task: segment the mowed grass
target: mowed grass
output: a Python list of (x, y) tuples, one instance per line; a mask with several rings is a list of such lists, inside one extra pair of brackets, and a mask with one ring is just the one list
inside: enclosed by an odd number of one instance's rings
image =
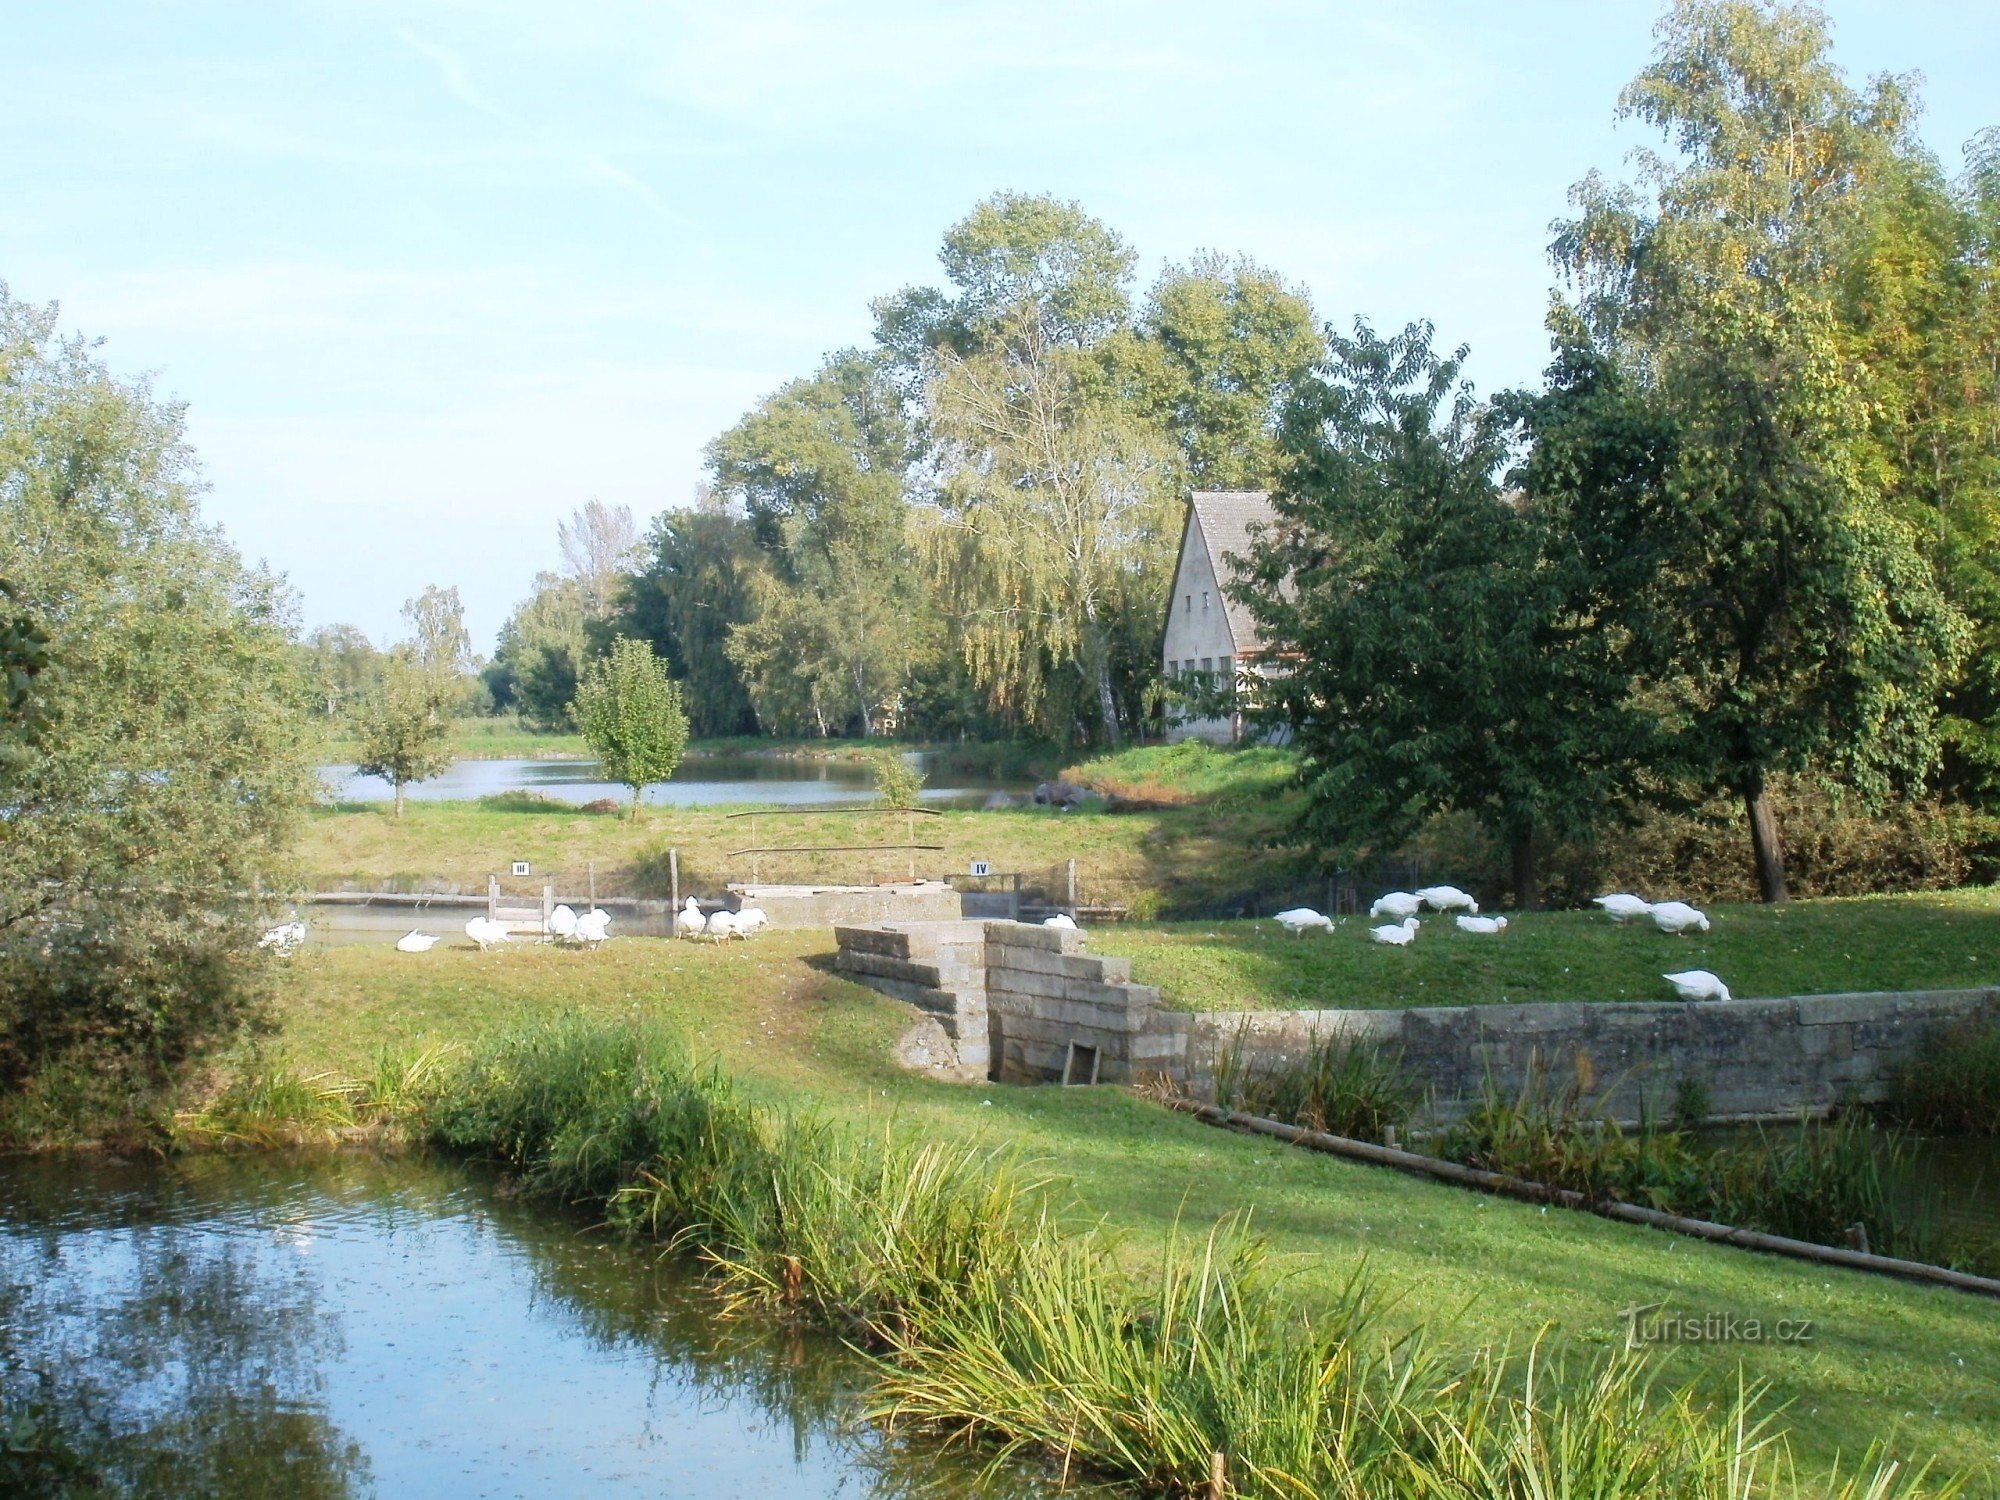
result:
[(1662, 934), (1649, 923), (1616, 925), (1597, 913), (1558, 912), (1511, 914), (1506, 932), (1488, 937), (1459, 932), (1448, 915), (1426, 915), (1414, 944), (1399, 949), (1370, 941), (1366, 917), (1344, 917), (1333, 931), (1290, 937), (1272, 921), (1102, 926), (1090, 934), (1093, 951), (1133, 958), (1135, 980), (1160, 986), (1172, 1005), (1203, 1010), (1449, 1006), (1555, 1001), (1669, 1000), (1675, 996), (1661, 974), (1701, 968), (1719, 975), (1737, 998), (2000, 985), (2000, 887), (1949, 892), (1808, 901), (1783, 906), (1719, 905), (1707, 908), (1712, 930), (1678, 937)]
[(890, 1062), (891, 1046), (914, 1013), (823, 971), (828, 933), (775, 933), (739, 946), (619, 938), (595, 954), (526, 946), (484, 955), (458, 945), (405, 956), (384, 945), (303, 951), (286, 968), (270, 1060), (365, 1074), (378, 1051), (466, 1041), (535, 1017), (571, 1011), (667, 1019), (763, 1102), (814, 1111), (867, 1131), (893, 1126), (927, 1138), (1002, 1144), (1055, 1170), (1072, 1185), (1080, 1218), (1100, 1218), (1122, 1233), (1123, 1254), (1137, 1267), (1157, 1260), (1171, 1236), (1243, 1212), (1289, 1267), (1297, 1297), (1328, 1305), (1357, 1267), (1397, 1294), (1394, 1318), (1440, 1322), (1453, 1343), (1525, 1346), (1541, 1332), (1593, 1349), (1623, 1341), (1622, 1309), (1655, 1302), (1688, 1315), (1814, 1319), (1810, 1343), (1683, 1347), (1668, 1368), (1723, 1393), (1739, 1372), (1771, 1383), (1802, 1456), (1821, 1464), (1839, 1453), (1853, 1459), (1870, 1436), (1980, 1472), (1983, 1494), (2000, 1468), (2000, 1311), (1990, 1301), (1715, 1247), (1593, 1218), (1487, 1198), (1209, 1128), (1121, 1090), (953, 1086), (907, 1075)]

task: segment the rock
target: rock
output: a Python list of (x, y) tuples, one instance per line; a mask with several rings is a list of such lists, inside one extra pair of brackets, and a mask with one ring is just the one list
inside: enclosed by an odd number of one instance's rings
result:
[(594, 814), (609, 814), (623, 812), (623, 805), (615, 798), (600, 798), (581, 805), (579, 812)]
[(1052, 806), (1067, 810), (1104, 805), (1104, 798), (1100, 794), (1066, 780), (1040, 783), (1035, 789), (1034, 798), (1036, 805)]

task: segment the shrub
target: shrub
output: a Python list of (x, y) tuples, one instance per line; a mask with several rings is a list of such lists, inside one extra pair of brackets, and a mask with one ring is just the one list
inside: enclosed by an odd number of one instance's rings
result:
[(1389, 1127), (1404, 1124), (1416, 1103), (1417, 1089), (1401, 1066), (1400, 1054), (1388, 1054), (1366, 1040), (1339, 1035), (1313, 1037), (1303, 1060), (1290, 1066), (1251, 1068), (1244, 1060), (1245, 1037), (1241, 1034), (1218, 1062), (1215, 1084), (1215, 1101), (1230, 1108), (1351, 1138), (1381, 1142)]

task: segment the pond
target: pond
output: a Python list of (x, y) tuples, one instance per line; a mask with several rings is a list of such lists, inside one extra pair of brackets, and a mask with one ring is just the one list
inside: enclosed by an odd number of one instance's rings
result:
[[(811, 806), (871, 802), (876, 796), (868, 767), (862, 762), (759, 756), (692, 756), (684, 760), (668, 782), (645, 789), (646, 804), (692, 807), (752, 804)], [(604, 799), (629, 801), (630, 791), (621, 785), (600, 780), (595, 760), (490, 759), (457, 761), (439, 777), (406, 787), (406, 796), (419, 801), (468, 800), (507, 792), (528, 791), (578, 805)], [(1023, 797), (1033, 783), (959, 771), (939, 771), (925, 767), (938, 784), (924, 788), (924, 804), (939, 807), (977, 807), (997, 792)], [(387, 801), (394, 789), (381, 778), (361, 775), (349, 764), (321, 766), (320, 774), (334, 800)]]
[(966, 1463), (927, 1448), (905, 1450), (859, 1419), (865, 1370), (840, 1344), (747, 1319), (719, 1319), (715, 1298), (654, 1246), (632, 1244), (506, 1197), (490, 1183), (442, 1163), (355, 1156), (262, 1155), (138, 1163), (79, 1158), (0, 1158), (0, 1409), (9, 1441), (0, 1452), (0, 1490), (21, 1493), (261, 1497), (599, 1494), (690, 1497), (1032, 1496), (1043, 1492), (1026, 1476), (1004, 1475), (982, 1489)]

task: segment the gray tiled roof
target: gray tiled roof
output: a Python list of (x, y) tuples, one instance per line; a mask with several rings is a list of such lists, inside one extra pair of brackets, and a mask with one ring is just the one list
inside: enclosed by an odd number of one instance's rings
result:
[[(1247, 557), (1252, 546), (1248, 528), (1254, 523), (1269, 524), (1277, 520), (1267, 491), (1235, 491), (1211, 492), (1195, 491), (1190, 500), (1217, 580), (1228, 580), (1237, 574), (1226, 560), (1229, 556)], [(1223, 600), (1227, 619), (1238, 655), (1256, 654), (1265, 648), (1250, 612), (1225, 591)]]

